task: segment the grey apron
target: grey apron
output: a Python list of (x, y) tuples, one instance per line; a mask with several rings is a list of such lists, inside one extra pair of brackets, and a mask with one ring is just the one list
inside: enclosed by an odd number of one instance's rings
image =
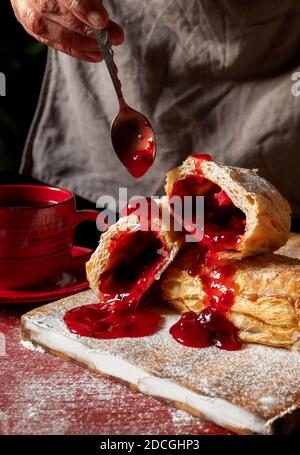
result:
[(130, 195), (155, 195), (163, 192), (165, 172), (180, 163), (189, 153), (210, 153), (214, 158), (227, 164), (258, 168), (290, 201), (296, 215), (300, 217), (300, 192), (297, 187), (300, 176), (300, 98), (291, 95), (292, 74), (300, 68), (300, 3), (293, 0), (270, 0), (246, 2), (239, 0), (121, 0), (109, 0), (107, 4), (112, 17), (125, 28), (126, 43), (115, 50), (116, 58), (128, 103), (147, 115), (152, 122), (157, 136), (158, 152), (154, 166), (142, 179), (136, 180), (130, 176), (113, 152), (109, 132), (110, 123), (117, 110), (117, 102), (105, 65), (85, 63), (50, 49), (39, 104), (24, 151), (21, 172), (52, 184), (68, 187), (79, 195), (92, 201), (105, 194), (117, 196), (119, 187), (127, 187)]

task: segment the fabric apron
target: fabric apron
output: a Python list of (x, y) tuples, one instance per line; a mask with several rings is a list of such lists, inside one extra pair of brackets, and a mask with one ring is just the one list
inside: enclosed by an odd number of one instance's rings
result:
[(295, 215), (300, 216), (300, 192), (298, 188), (300, 177), (300, 97), (292, 96), (292, 74), (300, 69), (300, 3), (293, 0), (269, 0), (248, 2), (235, 0), (118, 0), (111, 0), (106, 3), (112, 18), (124, 27), (126, 38), (125, 44), (114, 50), (127, 102), (148, 116), (154, 127), (157, 140), (157, 158), (151, 170), (141, 179), (135, 180), (120, 163), (112, 148), (109, 131), (111, 121), (118, 110), (116, 97), (105, 65), (83, 62), (50, 49), (39, 103), (24, 151), (21, 171), (48, 183), (67, 187), (83, 197), (95, 202), (99, 196), (106, 194), (118, 197), (119, 186), (127, 188), (129, 195), (159, 195), (163, 193), (165, 172), (179, 164), (191, 153), (210, 153), (214, 159), (228, 164), (261, 169), (260, 173), (273, 183), (293, 205)]

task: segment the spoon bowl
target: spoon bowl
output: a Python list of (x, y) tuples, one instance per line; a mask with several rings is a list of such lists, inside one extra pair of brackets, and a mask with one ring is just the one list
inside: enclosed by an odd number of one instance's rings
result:
[(118, 157), (131, 174), (136, 178), (140, 178), (147, 172), (154, 162), (156, 151), (156, 142), (154, 132), (148, 119), (144, 115), (126, 105), (121, 107), (119, 112), (114, 119), (111, 126), (111, 136), (114, 149)]

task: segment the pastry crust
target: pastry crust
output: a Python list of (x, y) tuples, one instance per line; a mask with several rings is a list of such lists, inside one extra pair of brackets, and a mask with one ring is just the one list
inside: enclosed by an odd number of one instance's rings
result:
[[(137, 215), (132, 215), (120, 218), (118, 222), (110, 227), (106, 232), (101, 235), (98, 247), (92, 255), (90, 259), (86, 264), (86, 274), (91, 288), (97, 296), (100, 296), (99, 291), (99, 281), (102, 272), (106, 271), (108, 266), (111, 270), (114, 266), (114, 261), (119, 260), (113, 251), (111, 255), (110, 247), (115, 238), (121, 233), (142, 231), (142, 226)], [(161, 275), (174, 259), (183, 243), (183, 237), (182, 233), (173, 231), (164, 221), (164, 217), (151, 219), (151, 224), (153, 231), (159, 240), (160, 239), (164, 247), (157, 251), (164, 259), (158, 271), (153, 278), (153, 282), (160, 279)], [(164, 197), (160, 200), (156, 201), (160, 208), (164, 210), (169, 210)]]
[(276, 254), (279, 254), (284, 256), (288, 256), (288, 257), (300, 259), (300, 234), (292, 233), (290, 233), (289, 238), (286, 244), (278, 250), (277, 249)]
[[(238, 329), (240, 339), (245, 342), (258, 343), (279, 347), (291, 348), (300, 351), (300, 260), (275, 254), (266, 254), (258, 256), (246, 258), (240, 261), (232, 261), (236, 268), (234, 278), (236, 285), (236, 290), (234, 298), (234, 303), (228, 314), (229, 318)], [(191, 258), (193, 254), (193, 247), (189, 246), (180, 254), (164, 275), (161, 284), (164, 299), (172, 306), (181, 312), (190, 310), (199, 313), (205, 308), (205, 295), (200, 278), (191, 276), (188, 272), (191, 264)]]
[[(246, 221), (245, 232), (241, 241), (237, 247), (238, 255), (240, 258), (256, 254), (272, 252), (279, 248), (286, 243), (290, 230), (291, 219), (290, 221), (291, 208), (288, 203), (274, 187), (273, 185), (258, 175), (256, 170), (244, 169), (235, 167), (231, 167), (210, 161), (203, 160), (196, 164), (196, 160), (192, 157), (188, 157), (181, 166), (170, 171), (167, 175), (165, 190), (169, 198), (172, 194), (173, 187), (176, 182), (184, 177), (197, 174), (200, 168), (201, 173), (205, 178), (221, 187), (227, 194), (230, 198), (235, 206), (242, 210), (246, 216)], [(205, 185), (199, 184), (199, 190), (198, 195), (205, 195)]]

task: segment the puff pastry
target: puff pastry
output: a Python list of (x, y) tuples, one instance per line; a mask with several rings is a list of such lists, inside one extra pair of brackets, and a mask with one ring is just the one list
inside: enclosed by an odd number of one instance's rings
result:
[[(151, 219), (151, 230), (145, 230), (138, 216), (134, 214), (120, 218), (118, 222), (109, 228), (101, 237), (97, 248), (86, 265), (86, 273), (91, 288), (100, 299), (104, 293), (110, 293), (110, 287), (114, 287), (120, 293), (128, 292), (139, 283), (140, 291), (140, 297), (144, 294), (154, 281), (159, 280), (162, 273), (174, 259), (182, 244), (183, 240), (182, 233), (171, 230), (169, 225), (165, 224), (160, 209), (158, 217)], [(164, 210), (167, 206), (163, 198), (156, 203)]]
[[(140, 218), (135, 214), (123, 217), (102, 236), (98, 247), (85, 266), (90, 286), (102, 302), (114, 305), (121, 301), (128, 309), (135, 309), (139, 301), (153, 283), (161, 279), (161, 287), (165, 300), (181, 312), (192, 311), (191, 316), (186, 314), (170, 334), (178, 341), (184, 343), (181, 330), (189, 336), (192, 323), (198, 337), (198, 313), (201, 320), (204, 336), (203, 343), (213, 343), (224, 349), (238, 349), (241, 341), (252, 342), (297, 349), (299, 345), (300, 260), (288, 258), (270, 253), (282, 246), (288, 239), (290, 227), (290, 206), (271, 184), (257, 175), (255, 171), (224, 166), (213, 162), (207, 156), (197, 155), (188, 158), (180, 167), (169, 172), (167, 176), (166, 191), (167, 195), (158, 202), (159, 210), (151, 221), (151, 229), (144, 229)], [(162, 214), (163, 210), (171, 208), (171, 198), (175, 195), (205, 196), (204, 241), (186, 245), (176, 260), (177, 255), (184, 242), (184, 233), (176, 231)], [(197, 267), (196, 273), (191, 273), (191, 267)], [(223, 334), (220, 339), (216, 336), (221, 330)]]
[[(240, 340), (245, 342), (258, 343), (279, 347), (290, 348), (300, 351), (300, 260), (275, 254), (266, 254), (229, 262), (235, 267), (234, 281), (236, 286), (233, 305), (226, 315), (237, 329)], [(193, 246), (189, 246), (182, 251), (164, 274), (161, 284), (164, 299), (172, 306), (181, 312), (192, 311), (199, 313), (206, 307), (206, 296), (201, 278), (190, 275), (189, 271), (195, 252)]]
[(206, 159), (201, 159), (202, 155), (194, 155), (187, 158), (181, 166), (170, 171), (167, 175), (165, 190), (168, 197), (179, 194), (178, 188), (180, 183), (186, 182), (184, 193), (201, 196), (207, 194), (216, 188), (228, 196), (236, 208), (240, 209), (245, 215), (245, 224), (244, 233), (240, 242), (236, 247), (240, 258), (256, 254), (272, 252), (286, 243), (290, 230), (290, 218), (291, 210), (289, 204), (269, 182), (257, 175), (256, 170), (252, 170), (226, 166)]
[(278, 254), (292, 258), (295, 258), (300, 259), (300, 234), (292, 233), (290, 233), (287, 243), (274, 253)]

